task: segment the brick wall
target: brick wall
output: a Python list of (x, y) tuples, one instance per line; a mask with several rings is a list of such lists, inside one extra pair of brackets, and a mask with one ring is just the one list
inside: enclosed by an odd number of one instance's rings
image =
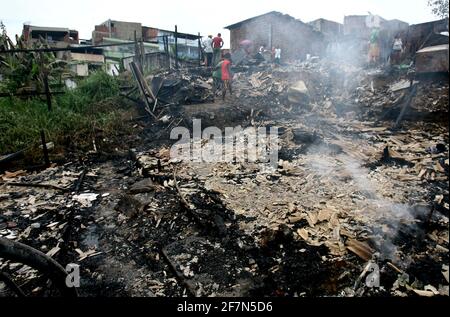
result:
[(352, 35), (358, 37), (364, 38), (368, 38), (369, 37), (371, 33), (371, 29), (366, 26), (366, 16), (345, 16), (344, 19), (344, 35)]
[(158, 36), (159, 30), (155, 28), (149, 27), (144, 27), (146, 26), (142, 27), (142, 35), (145, 41), (155, 40)]
[(319, 19), (309, 23), (314, 27), (314, 29), (323, 33), (328, 36), (339, 36), (343, 34), (343, 26), (342, 24), (324, 19)]
[(123, 40), (127, 40), (134, 41), (134, 33), (136, 30), (136, 35), (138, 39), (142, 39), (142, 27), (141, 23), (126, 22), (116, 21), (111, 21), (111, 29), (109, 25), (110, 21), (106, 21), (106, 22), (100, 25), (96, 25), (92, 35), (93, 40), (94, 44), (100, 43), (104, 37), (110, 37), (119, 39)]
[(141, 23), (124, 22), (116, 21), (112, 21), (113, 25), (116, 30), (115, 35), (116, 38), (124, 40), (134, 40), (134, 32), (136, 31), (137, 40), (142, 38), (142, 27)]

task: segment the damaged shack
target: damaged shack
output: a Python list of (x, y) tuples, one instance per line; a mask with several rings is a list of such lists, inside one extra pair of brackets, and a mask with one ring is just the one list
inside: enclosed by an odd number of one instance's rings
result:
[(283, 59), (290, 60), (306, 59), (307, 54), (314, 55), (321, 55), (324, 51), (326, 47), (323, 34), (315, 30), (312, 26), (290, 16), (276, 11), (272, 11), (265, 14), (247, 19), (225, 27), (230, 31), (231, 50), (239, 50), (241, 41), (249, 40), (254, 43), (255, 49), (259, 49), (260, 46), (264, 46), (269, 51), (274, 47), (279, 46), (283, 52)]

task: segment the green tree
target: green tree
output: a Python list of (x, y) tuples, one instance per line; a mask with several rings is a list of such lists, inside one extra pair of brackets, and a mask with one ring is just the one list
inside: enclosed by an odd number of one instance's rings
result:
[[(50, 52), (15, 52), (6, 54), (0, 54), (0, 73), (3, 79), (0, 83), (0, 92), (12, 92), (10, 93), (20, 92), (23, 90), (43, 91), (44, 87), (43, 81), (45, 75), (51, 80), (58, 81), (62, 74), (67, 71), (67, 63), (56, 58), (54, 54)], [(22, 37), (16, 37), (16, 44), (8, 37), (6, 28), (1, 20), (0, 22), (0, 51), (6, 51), (11, 50), (32, 48), (36, 49), (41, 48), (49, 48), (48, 43), (42, 38), (36, 43), (29, 47)]]
[(448, 18), (449, 16), (449, 0), (428, 0), (428, 6), (430, 6), (433, 14), (441, 18)]

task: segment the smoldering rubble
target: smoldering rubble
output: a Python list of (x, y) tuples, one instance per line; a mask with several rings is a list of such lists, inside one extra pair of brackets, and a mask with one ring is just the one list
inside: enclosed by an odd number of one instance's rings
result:
[[(448, 290), (448, 185), (447, 128), (435, 119), (445, 114), (448, 84), (434, 81), (417, 83), (417, 96), (399, 131), (395, 129), (395, 101), (406, 91), (393, 91), (392, 87), (399, 79), (392, 75), (384, 85), (372, 89), (373, 79), (364, 75), (364, 71), (318, 61), (281, 67), (264, 66), (245, 69), (236, 74), (236, 95), (224, 111), (205, 104), (202, 111), (187, 105), (180, 113), (170, 113), (188, 124), (194, 116), (224, 126), (232, 125), (259, 126), (278, 125), (281, 129), (278, 167), (274, 169), (251, 163), (227, 164), (178, 162), (170, 160), (168, 135), (159, 135), (160, 144), (152, 145), (145, 122), (135, 127), (143, 144), (114, 160), (106, 162), (88, 161), (84, 167), (74, 162), (35, 173), (7, 173), (3, 175), (1, 233), (5, 237), (26, 242), (56, 258), (81, 263), (85, 294), (165, 296), (189, 294), (195, 296), (271, 295), (292, 296), (325, 295), (349, 296), (381, 294), (399, 296), (415, 293), (424, 296), (447, 295)], [(380, 270), (380, 288), (368, 288), (359, 278), (368, 262), (376, 263)], [(46, 183), (48, 188), (18, 187), (14, 183)], [(23, 267), (14, 267), (30, 279), (34, 272)], [(160, 122), (150, 128), (163, 131), (166, 124)], [(79, 193), (73, 190), (84, 174)], [(297, 90), (301, 78), (303, 90)]]
[[(81, 270), (80, 294), (84, 296), (345, 296), (448, 296), (449, 201), (448, 182), (448, 78), (424, 77), (411, 82), (405, 72), (379, 68), (369, 69), (319, 58), (277, 66), (268, 63), (241, 66), (235, 70), (233, 97), (213, 103), (212, 79), (201, 71), (185, 69), (162, 72), (147, 80), (150, 85), (158, 76), (163, 79), (159, 117), (165, 120), (143, 119), (135, 122), (130, 149), (118, 149), (111, 157), (100, 159), (94, 154), (37, 172), (15, 171), (2, 174), (0, 197), (0, 236), (33, 246), (63, 263), (79, 263)], [(193, 119), (202, 119), (202, 127), (278, 127), (279, 147), (277, 164), (273, 166), (256, 162), (220, 162), (200, 163), (170, 158), (170, 147), (177, 141), (170, 138), (171, 127), (180, 126), (192, 130)], [(0, 266), (20, 274), (24, 286), (37, 295), (43, 292), (34, 270), (5, 260)], [(377, 276), (374, 284), (369, 283), (369, 276)]]

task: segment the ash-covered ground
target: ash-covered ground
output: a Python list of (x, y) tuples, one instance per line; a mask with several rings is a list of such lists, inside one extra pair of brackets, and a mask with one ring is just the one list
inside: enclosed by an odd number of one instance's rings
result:
[[(416, 77), (413, 90), (405, 73), (384, 69), (369, 69), (318, 61), (279, 66), (267, 65), (237, 68), (233, 84), (234, 94), (223, 101), (211, 94), (211, 80), (203, 70), (184, 70), (162, 76), (181, 78), (198, 89), (182, 90), (186, 105), (173, 104), (163, 107), (164, 120), (142, 119), (132, 122), (133, 132), (119, 141), (111, 139), (107, 154), (101, 149), (81, 157), (67, 156), (67, 160), (44, 170), (5, 172), (0, 190), (0, 236), (32, 245), (63, 264), (74, 263), (81, 265), (80, 296), (431, 296), (448, 296), (448, 228), (449, 206), (448, 175), (448, 77), (430, 76)], [(202, 129), (213, 126), (224, 132), (226, 127), (259, 128), (278, 127), (278, 159), (274, 165), (257, 161), (205, 162), (181, 161), (170, 156), (170, 148), (177, 140), (170, 139), (171, 129), (182, 126), (192, 131), (194, 119), (201, 119)], [(19, 279), (24, 290), (35, 296), (47, 293), (46, 283), (32, 269), (3, 260), (0, 266)], [(14, 186), (10, 182), (51, 184), (63, 189)], [(239, 133), (235, 141), (237, 155), (242, 158), (246, 151)], [(400, 121), (399, 116), (408, 99), (409, 103)], [(206, 146), (214, 140), (202, 140), (200, 146)], [(9, 292), (3, 285), (0, 292)]]

